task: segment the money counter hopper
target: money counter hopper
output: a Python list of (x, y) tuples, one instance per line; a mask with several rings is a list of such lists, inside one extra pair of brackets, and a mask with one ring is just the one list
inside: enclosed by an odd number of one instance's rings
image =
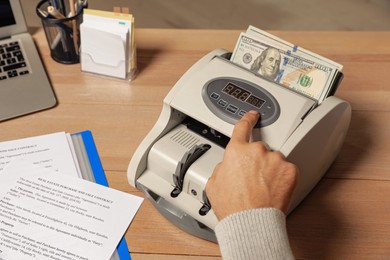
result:
[(348, 103), (334, 96), (329, 96), (320, 104), (315, 100), (272, 82), (266, 81), (252, 72), (233, 63), (228, 60), (229, 53), (224, 50), (215, 50), (202, 58), (189, 69), (175, 85), (164, 100), (161, 114), (156, 123), (135, 152), (130, 162), (127, 172), (129, 183), (143, 192), (158, 210), (163, 215), (180, 228), (198, 237), (216, 242), (216, 238), (213, 230), (218, 221), (204, 191), (206, 184), (216, 165), (222, 160), (224, 149), (230, 138), (234, 125), (246, 111), (255, 110), (260, 112), (261, 118), (253, 132), (251, 139), (267, 142), (271, 149), (281, 151), (289, 161), (298, 165), (300, 172), (299, 180), (294, 194), (290, 211), (296, 207), (320, 180), (339, 152), (350, 124), (351, 109)]

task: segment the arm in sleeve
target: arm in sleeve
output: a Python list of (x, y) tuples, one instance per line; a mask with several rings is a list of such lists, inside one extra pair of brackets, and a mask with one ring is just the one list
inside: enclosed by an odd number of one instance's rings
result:
[(259, 208), (238, 212), (230, 215), (220, 221), (216, 227), (215, 231), (220, 248), (223, 260), (256, 259), (294, 259), (289, 243), (286, 227), (286, 215), (281, 211), (274, 208)]

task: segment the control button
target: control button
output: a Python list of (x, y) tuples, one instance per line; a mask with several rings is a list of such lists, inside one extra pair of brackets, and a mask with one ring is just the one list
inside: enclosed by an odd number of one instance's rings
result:
[(238, 107), (234, 106), (230, 104), (229, 104), (227, 108), (225, 109), (228, 111), (233, 114), (234, 114), (238, 111)]
[(11, 46), (6, 48), (7, 53), (8, 52), (11, 52), (20, 50), (20, 47), (17, 45), (14, 44), (12, 45)]
[(218, 100), (218, 99), (220, 96), (220, 95), (214, 92), (209, 96), (213, 99)]
[(241, 110), (240, 110), (238, 114), (238, 115), (242, 117), (247, 111)]
[(8, 73), (7, 73), (9, 78), (15, 77), (19, 75), (18, 74), (16, 70), (12, 70), (14, 71), (8, 71)]
[[(9, 65), (3, 67), (4, 71), (9, 71), (14, 70), (20, 68), (26, 67), (26, 63), (22, 62), (22, 63), (13, 64)], [(15, 61), (16, 63), (16, 60)]]
[(225, 107), (228, 103), (228, 102), (222, 99), (221, 98), (218, 102), (218, 106), (219, 105), (223, 107)]

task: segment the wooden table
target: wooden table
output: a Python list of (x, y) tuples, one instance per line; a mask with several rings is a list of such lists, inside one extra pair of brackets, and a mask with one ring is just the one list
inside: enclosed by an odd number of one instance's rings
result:
[[(353, 109), (350, 129), (340, 154), (324, 178), (313, 191), (288, 218), (287, 225), (291, 244), (295, 257), (301, 259), (390, 259), (390, 85), (389, 81), (390, 67), (390, 32), (286, 32), (276, 31), (271, 33), (344, 65), (345, 77), (336, 95), (350, 102)], [(33, 34), (39, 48), (59, 101), (58, 106), (52, 109), (0, 123), (0, 140), (8, 140), (60, 131), (74, 132), (90, 129), (93, 134), (110, 186), (142, 197), (142, 193), (130, 186), (127, 181), (126, 170), (132, 154), (156, 121), (162, 108), (162, 101), (173, 85), (187, 69), (201, 57), (217, 47), (232, 51), (240, 32), (225, 30), (200, 30), (142, 29), (136, 30), (136, 41), (138, 48), (138, 75), (131, 83), (123, 81), (80, 72), (80, 65), (64, 65), (54, 62), (50, 57), (46, 41), (42, 30), (36, 29)], [(133, 259), (220, 259), (218, 245), (192, 236), (178, 229), (158, 213), (146, 199), (125, 235)]]

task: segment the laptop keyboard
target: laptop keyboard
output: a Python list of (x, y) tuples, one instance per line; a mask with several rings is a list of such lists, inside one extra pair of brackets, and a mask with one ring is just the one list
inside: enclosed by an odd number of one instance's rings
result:
[(12, 40), (7, 42), (0, 42), (0, 81), (28, 74), (32, 71), (30, 69), (27, 65), (23, 51), (20, 45), (22, 44), (18, 41)]

